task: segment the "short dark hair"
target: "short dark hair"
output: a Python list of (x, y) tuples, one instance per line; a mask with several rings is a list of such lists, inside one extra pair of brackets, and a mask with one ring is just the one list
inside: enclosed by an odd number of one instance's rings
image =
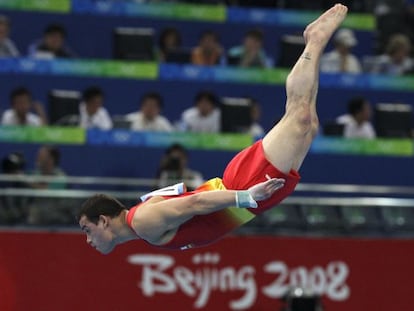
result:
[(361, 111), (362, 111), (367, 101), (364, 97), (355, 97), (348, 101), (348, 113), (352, 115), (355, 115)]
[(263, 41), (264, 37), (263, 31), (258, 28), (254, 28), (249, 30), (248, 30), (245, 35), (245, 37), (251, 37), (259, 41)]
[(170, 156), (174, 151), (178, 151), (182, 153), (186, 156), (188, 155), (188, 153), (185, 147), (182, 145), (178, 143), (174, 143), (165, 150), (165, 155)]
[(12, 90), (10, 94), (10, 102), (12, 103), (16, 97), (17, 97), (21, 96), (26, 95), (30, 98), (32, 97), (31, 92), (25, 87), (21, 86)]
[(58, 33), (62, 35), (64, 37), (66, 37), (66, 31), (64, 27), (60, 24), (56, 23), (52, 23), (52, 24), (47, 25), (45, 29), (44, 30), (44, 34), (46, 35), (54, 33)]
[(160, 32), (159, 42), (159, 46), (161, 51), (166, 52), (166, 48), (165, 41), (167, 37), (171, 35), (175, 35), (177, 40), (177, 45), (181, 47), (182, 41), (181, 35), (177, 28), (173, 27), (168, 27), (164, 29), (163, 29), (161, 33)]
[(145, 100), (150, 99), (151, 99), (155, 100), (158, 104), (159, 108), (162, 108), (163, 106), (163, 99), (161, 95), (159, 93), (155, 92), (146, 92), (140, 99), (140, 106), (141, 104), (141, 107)]
[(60, 151), (57, 147), (53, 146), (50, 146), (47, 145), (43, 146), (47, 151), (50, 156), (51, 157), (52, 157), (55, 166), (59, 165), (61, 156), (61, 152)]
[(77, 215), (77, 221), (79, 221), (82, 216), (86, 216), (89, 221), (93, 223), (98, 224), (99, 218), (102, 215), (108, 216), (112, 218), (119, 216), (122, 211), (127, 209), (124, 205), (115, 198), (104, 194), (96, 194), (85, 201), (82, 205)]
[(217, 97), (213, 92), (204, 90), (197, 93), (194, 100), (195, 104), (197, 104), (200, 100), (205, 99), (206, 99), (214, 105), (218, 104), (216, 103), (218, 102)]
[(214, 38), (217, 41), (219, 41), (219, 37), (217, 33), (212, 30), (211, 30), (207, 29), (209, 30), (204, 30), (199, 36), (199, 40), (201, 40), (205, 38), (210, 36)]
[(83, 91), (83, 100), (86, 102), (98, 96), (104, 96), (104, 94), (101, 88), (97, 86), (90, 86)]

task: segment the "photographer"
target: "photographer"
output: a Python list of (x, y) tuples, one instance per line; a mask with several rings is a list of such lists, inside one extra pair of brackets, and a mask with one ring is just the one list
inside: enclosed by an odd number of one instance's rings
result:
[(186, 149), (182, 146), (178, 144), (175, 144), (166, 149), (165, 153), (160, 162), (160, 165), (158, 169), (157, 176), (158, 182), (156, 186), (157, 188), (161, 188), (180, 182), (184, 182), (186, 185), (188, 190), (192, 190), (202, 184), (204, 180), (202, 174), (187, 167), (188, 161), (188, 155)]

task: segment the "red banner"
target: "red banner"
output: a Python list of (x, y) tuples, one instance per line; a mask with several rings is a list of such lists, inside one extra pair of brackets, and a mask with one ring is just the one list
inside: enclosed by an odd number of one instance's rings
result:
[(161, 251), (140, 241), (130, 242), (121, 246), (109, 255), (105, 256), (99, 254), (85, 243), (85, 238), (79, 234), (47, 233), (23, 233), (1, 232), (0, 237), (0, 311), (52, 311), (97, 310), (101, 311), (148, 310), (251, 310), (280, 310), (281, 299), (291, 287), (299, 286), (313, 291), (321, 296), (325, 310), (345, 311), (354, 310), (413, 310), (411, 298), (414, 294), (414, 240), (319, 239), (262, 237), (229, 237), (209, 247), (184, 251)]

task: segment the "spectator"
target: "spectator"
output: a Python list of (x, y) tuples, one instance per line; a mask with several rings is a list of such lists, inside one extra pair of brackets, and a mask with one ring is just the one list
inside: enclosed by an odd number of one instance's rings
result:
[[(27, 197), (7, 195), (8, 196), (0, 196), (0, 203), (1, 207), (0, 212), (0, 224), (7, 224), (9, 225), (19, 223), (23, 223), (26, 217), (26, 209), (28, 200)], [(5, 156), (2, 160), (2, 173), (4, 174), (20, 176), (24, 175), (25, 163), (26, 163), (25, 158), (23, 154), (19, 152), (13, 152)], [(1, 183), (1, 188), (26, 188), (26, 183), (19, 181), (6, 181)]]
[(140, 111), (128, 114), (126, 117), (127, 120), (131, 122), (131, 129), (137, 131), (161, 131), (170, 132), (173, 128), (170, 122), (164, 117), (160, 115), (161, 110), (163, 106), (163, 99), (158, 93), (154, 92), (144, 94), (140, 101)]
[(199, 65), (204, 65), (209, 66), (219, 64), (220, 60), (223, 50), (219, 43), (219, 41), (216, 33), (209, 30), (202, 33), (199, 40), (199, 45), (192, 50), (191, 54), (191, 58), (192, 64)]
[(347, 138), (359, 138), (372, 139), (376, 137), (376, 134), (373, 126), (370, 121), (371, 119), (372, 111), (371, 106), (369, 101), (362, 97), (356, 97), (351, 99), (348, 103), (348, 113), (337, 118), (336, 121), (339, 124), (344, 124), (344, 129), (343, 136)]
[(263, 137), (265, 133), (263, 128), (258, 122), (260, 118), (261, 114), (261, 109), (260, 105), (256, 100), (252, 99), (251, 113), (251, 117), (252, 123), (249, 128), (247, 133), (251, 135), (254, 138), (259, 138)]
[[(41, 103), (32, 100), (32, 96), (29, 90), (24, 87), (19, 87), (11, 91), (10, 98), (11, 108), (5, 111), (2, 116), (1, 123), (2, 125), (11, 126), (23, 125), (32, 126), (41, 126), (47, 124), (47, 120), (45, 112)], [(31, 112), (30, 111), (32, 107), (36, 114)]]
[(18, 57), (20, 53), (19, 52), (14, 43), (9, 37), (10, 26), (10, 22), (8, 18), (4, 15), (0, 15), (0, 57)]
[(182, 41), (180, 32), (175, 28), (173, 27), (169, 27), (162, 30), (159, 39), (159, 60), (163, 62), (164, 61), (165, 61), (169, 52), (172, 51), (179, 49), (181, 47)]
[(338, 73), (354, 73), (356, 74), (362, 71), (360, 62), (356, 56), (351, 53), (351, 49), (358, 43), (353, 31), (349, 29), (339, 29), (334, 38), (334, 43), (335, 47), (334, 50), (323, 55), (321, 59), (321, 72)]
[(36, 167), (34, 171), (33, 170), (33, 175), (38, 176), (53, 176), (60, 177), (55, 180), (50, 182), (44, 182), (32, 183), (30, 187), (37, 189), (66, 189), (66, 183), (64, 179), (65, 174), (63, 170), (59, 167), (61, 155), (59, 149), (55, 147), (49, 146), (43, 146), (39, 148), (36, 159)]
[[(34, 197), (29, 205), (27, 219), (27, 224), (32, 225), (51, 225), (70, 224), (73, 220), (72, 207), (69, 207), (66, 203), (67, 199), (63, 199), (52, 197)], [(39, 148), (36, 158), (35, 170), (31, 173), (35, 176), (44, 177), (54, 177), (53, 180), (44, 182), (43, 181), (35, 182), (30, 184), (31, 188), (36, 189), (61, 190), (67, 188), (65, 173), (60, 167), (60, 152), (58, 148), (50, 146), (43, 146)]]
[(410, 57), (411, 47), (411, 43), (409, 39), (406, 35), (400, 34), (396, 34), (391, 37), (386, 48), (386, 54), (381, 55), (376, 58), (372, 70), (373, 73), (380, 73), (394, 75), (402, 75), (409, 72), (413, 69), (413, 61)]
[(258, 67), (262, 68), (269, 67), (269, 61), (266, 53), (263, 48), (263, 32), (259, 29), (251, 29), (244, 35), (243, 45), (234, 47), (229, 50), (228, 55), (228, 64), (233, 65), (244, 67)]
[(196, 95), (195, 100), (195, 106), (187, 109), (182, 113), (182, 125), (183, 129), (192, 132), (205, 132), (215, 133), (220, 132), (220, 128), (221, 116), (220, 110), (216, 106), (217, 100), (216, 96), (212, 92), (206, 91), (201, 91)]
[(74, 53), (70, 48), (65, 45), (66, 35), (66, 30), (62, 25), (58, 24), (49, 24), (44, 31), (43, 38), (37, 42), (30, 45), (28, 53), (30, 57), (51, 59), (54, 58), (71, 58), (76, 57)]
[(97, 128), (105, 130), (111, 129), (113, 125), (111, 118), (107, 110), (103, 107), (104, 95), (103, 91), (98, 87), (92, 86), (83, 91), (83, 100), (80, 104), (79, 110), (80, 114), (79, 121), (80, 119), (80, 126), (83, 128)]
[(193, 170), (188, 167), (188, 154), (186, 149), (182, 146), (178, 144), (174, 144), (167, 149), (166, 150), (164, 155), (161, 160), (157, 175), (158, 181), (157, 188), (162, 188), (180, 182), (184, 182), (189, 190), (193, 190), (202, 184), (204, 181), (202, 174), (200, 172)]

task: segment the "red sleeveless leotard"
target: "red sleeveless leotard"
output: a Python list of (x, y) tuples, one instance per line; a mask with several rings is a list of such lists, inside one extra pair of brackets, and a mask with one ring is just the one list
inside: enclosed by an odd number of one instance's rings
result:
[[(231, 207), (206, 215), (195, 216), (191, 219), (179, 227), (173, 239), (169, 242), (158, 247), (172, 249), (185, 249), (203, 246), (216, 241), (230, 232), (251, 220), (257, 215), (276, 205), (294, 191), (295, 187), (299, 181), (300, 177), (296, 171), (292, 171), (288, 174), (284, 174), (270, 164), (264, 156), (261, 141), (239, 153), (229, 164), (224, 172), (223, 181), (219, 178), (215, 178), (208, 181), (194, 191), (185, 193), (177, 196), (185, 196), (204, 191), (232, 189), (233, 190), (241, 190), (246, 189), (258, 183), (266, 180), (266, 174), (272, 177), (285, 178), (285, 186), (276, 192), (272, 197), (267, 200), (258, 202), (258, 208), (254, 209), (248, 209)], [(146, 203), (141, 203), (131, 208), (127, 216), (127, 223), (131, 227), (133, 216), (140, 205)], [(167, 199), (173, 197), (163, 197)]]

